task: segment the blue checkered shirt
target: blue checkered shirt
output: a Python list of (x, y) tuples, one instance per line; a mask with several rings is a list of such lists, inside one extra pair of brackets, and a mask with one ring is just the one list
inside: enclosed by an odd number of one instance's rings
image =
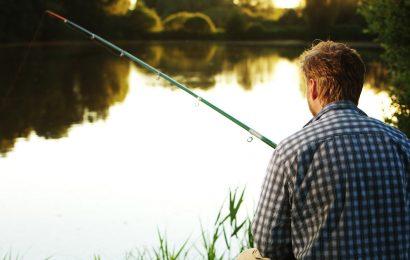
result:
[(273, 259), (410, 259), (410, 143), (408, 138), (398, 130), (368, 116), (349, 101), (340, 101), (328, 105), (300, 131), (280, 143), (274, 152), (267, 171), (253, 224), (253, 232), (256, 245), (263, 255)]

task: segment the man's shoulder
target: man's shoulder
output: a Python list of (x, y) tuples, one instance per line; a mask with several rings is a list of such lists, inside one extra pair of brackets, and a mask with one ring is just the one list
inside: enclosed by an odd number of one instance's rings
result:
[(371, 117), (363, 116), (341, 115), (330, 117), (312, 123), (288, 137), (279, 143), (277, 149), (283, 159), (288, 158), (293, 155), (295, 155), (299, 152), (308, 149), (313, 145), (316, 145), (327, 141), (336, 137), (345, 136), (356, 136), (368, 134), (380, 134), (391, 140), (404, 146), (406, 150), (410, 151), (410, 142), (406, 135), (396, 128)]

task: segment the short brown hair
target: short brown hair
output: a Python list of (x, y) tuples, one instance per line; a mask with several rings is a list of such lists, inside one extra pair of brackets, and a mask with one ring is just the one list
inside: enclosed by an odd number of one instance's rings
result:
[(366, 69), (363, 60), (356, 50), (352, 49), (344, 44), (331, 41), (322, 41), (312, 47), (300, 56), (301, 68), (307, 79), (312, 79), (317, 80), (319, 91), (319, 100), (325, 105), (336, 101), (345, 100), (349, 100), (357, 104), (363, 87)]

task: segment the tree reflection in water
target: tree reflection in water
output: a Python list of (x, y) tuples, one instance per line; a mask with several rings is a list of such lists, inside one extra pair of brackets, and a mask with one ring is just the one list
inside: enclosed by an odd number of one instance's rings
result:
[(3, 59), (8, 62), (2, 62), (0, 77), (3, 83), (0, 90), (3, 96), (0, 114), (0, 151), (3, 155), (12, 149), (17, 138), (27, 138), (33, 131), (36, 135), (46, 138), (60, 138), (66, 136), (71, 126), (86, 121), (93, 121), (107, 117), (109, 107), (116, 103), (124, 100), (128, 91), (127, 77), (129, 72), (129, 63), (108, 55), (97, 48), (82, 48), (41, 48), (33, 50), (16, 83), (6, 98), (4, 96), (13, 81), (19, 59), (13, 58), (21, 49), (1, 49)]
[[(127, 60), (111, 55), (95, 45), (34, 48), (16, 85), (5, 99), (4, 96), (12, 82), (21, 57), (15, 55), (25, 50), (19, 49), (0, 49), (3, 60), (0, 71), (2, 103), (0, 114), (0, 153), (4, 155), (13, 148), (17, 138), (27, 138), (33, 131), (36, 135), (46, 138), (60, 138), (67, 135), (71, 126), (87, 121), (91, 122), (107, 118), (110, 106), (124, 100), (128, 92), (128, 75), (130, 71), (130, 64)], [(190, 87), (208, 90), (215, 86), (217, 76), (223, 75), (230, 80), (236, 81), (244, 90), (251, 91), (256, 84), (270, 81), (276, 64), (281, 57), (294, 61), (303, 50), (289, 48), (281, 49), (267, 45), (254, 46), (250, 44), (231, 43), (178, 42), (154, 43), (145, 44), (141, 43), (122, 46), (150, 64)], [(367, 83), (377, 90), (388, 90), (387, 72), (379, 58), (379, 53), (363, 51), (364, 60), (368, 63)], [(141, 68), (140, 73), (149, 73)], [(164, 83), (164, 87), (171, 86)]]

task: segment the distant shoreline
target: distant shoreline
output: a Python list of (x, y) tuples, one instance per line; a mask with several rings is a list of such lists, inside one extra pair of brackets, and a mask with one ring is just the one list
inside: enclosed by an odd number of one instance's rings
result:
[[(178, 43), (201, 42), (227, 44), (234, 44), (246, 46), (252, 45), (263, 46), (281, 47), (288, 48), (305, 48), (310, 46), (313, 43), (309, 41), (297, 40), (198, 40), (192, 39), (194, 40), (153, 40), (113, 41), (114, 44), (123, 45), (129, 45), (145, 43)], [(90, 41), (85, 40), (83, 41), (54, 41), (36, 42), (32, 43), (32, 47), (45, 47), (74, 46), (83, 46), (92, 45), (96, 44)], [(370, 41), (342, 41), (354, 48), (365, 49), (373, 49), (380, 50), (384, 49), (378, 44)], [(17, 42), (15, 43), (10, 43), (0, 44), (0, 49), (11, 48), (19, 48), (28, 47), (30, 43), (28, 42)]]

